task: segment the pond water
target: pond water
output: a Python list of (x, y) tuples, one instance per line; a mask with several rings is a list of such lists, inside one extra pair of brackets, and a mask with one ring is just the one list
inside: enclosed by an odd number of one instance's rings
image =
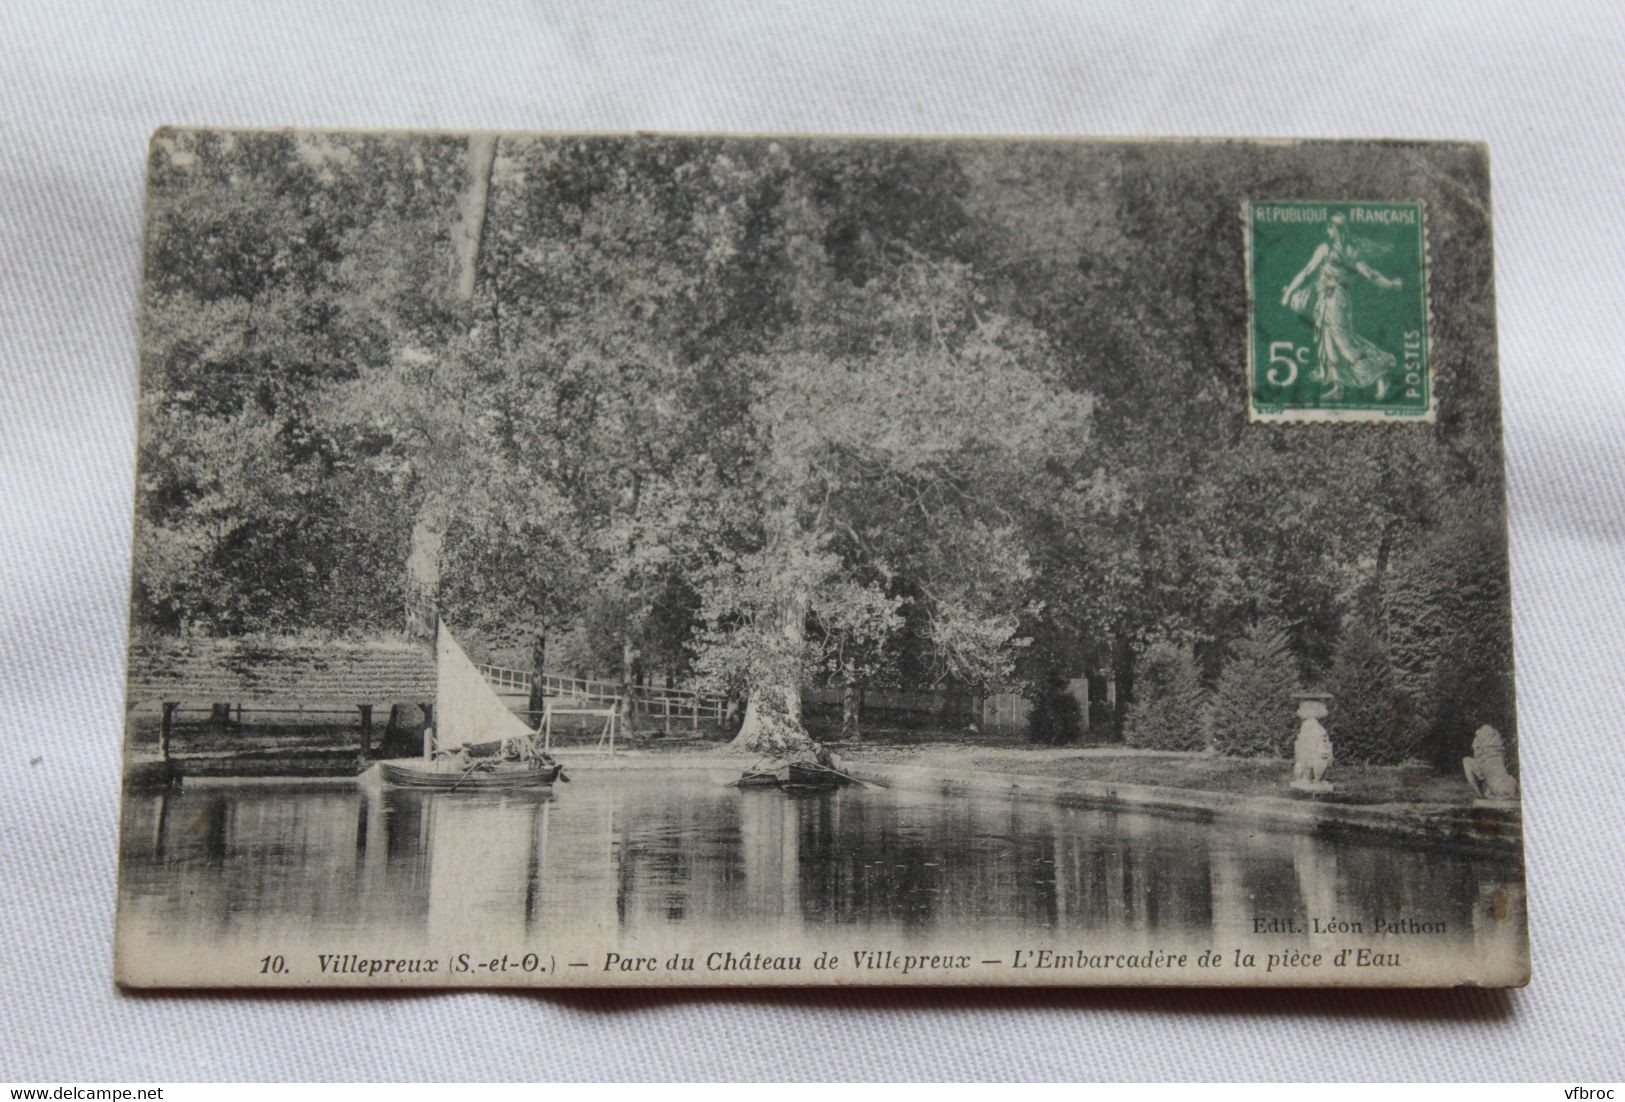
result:
[(776, 934), (845, 933), (909, 944), (949, 934), (971, 945), (1019, 936), (1166, 934), (1184, 942), (1256, 934), (1261, 919), (1288, 943), (1317, 944), (1311, 920), (1372, 923), (1400, 918), (1437, 927), (1430, 945), (1449, 945), (1465, 959), (1500, 954), (1523, 934), (1519, 859), (1388, 843), (1368, 844), (1061, 806), (1051, 801), (906, 790), (844, 789), (811, 797), (733, 788), (707, 772), (617, 773), (584, 770), (555, 793), (435, 793), (281, 785), (201, 786), (160, 793), (128, 792), (124, 809), (120, 909), (126, 930), (192, 947), (348, 938), (443, 945), (476, 929), (483, 941), (523, 946), (590, 931), (617, 941), (689, 931), (709, 937), (766, 939)]

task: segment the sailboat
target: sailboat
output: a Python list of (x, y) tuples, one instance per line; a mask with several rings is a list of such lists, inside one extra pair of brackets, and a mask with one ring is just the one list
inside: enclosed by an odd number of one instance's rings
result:
[(443, 621), (436, 625), (436, 697), (433, 726), (425, 730), (423, 757), (379, 761), (379, 779), (390, 785), (448, 791), (531, 788), (552, 786), (562, 775), (562, 766), (544, 751), (538, 735), (507, 708), (463, 650)]

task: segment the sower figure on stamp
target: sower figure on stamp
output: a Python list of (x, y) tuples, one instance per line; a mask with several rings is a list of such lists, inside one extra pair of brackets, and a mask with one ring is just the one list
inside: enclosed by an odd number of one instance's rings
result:
[[(1388, 391), (1387, 378), (1396, 367), (1396, 357), (1355, 331), (1349, 285), (1356, 274), (1385, 290), (1399, 290), (1404, 281), (1387, 277), (1370, 267), (1363, 257), (1378, 250), (1376, 244), (1345, 233), (1343, 214), (1332, 215), (1327, 231), (1329, 240), (1319, 245), (1306, 265), (1283, 290), (1281, 303), (1300, 314), (1312, 316), (1318, 358), (1311, 377), (1327, 386), (1323, 399), (1341, 400), (1344, 386), (1365, 387), (1375, 384), (1375, 398), (1380, 401)], [(1312, 274), (1316, 276), (1312, 285), (1306, 282)]]

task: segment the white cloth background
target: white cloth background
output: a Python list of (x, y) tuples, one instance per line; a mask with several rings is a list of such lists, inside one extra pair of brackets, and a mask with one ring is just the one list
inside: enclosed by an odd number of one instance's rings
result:
[[(11, 0), (0, 16), (0, 778), (0, 1078), (44, 1081), (353, 1078), (1464, 1078), (1617, 1079), (1625, 1070), (1625, 816), (1620, 815), (1625, 746), (1625, 431), (1624, 7), (1617, 0), (1335, 4), (1249, 2), (975, 3), (773, 0), (715, 3), (236, 0), (130, 3)], [(1534, 986), (1513, 993), (851, 992), (260, 996), (122, 996), (111, 983), (122, 678), (131, 518), (139, 239), (146, 140), (158, 123), (380, 127), (974, 134), (1372, 136), (1486, 139), (1491, 145), (1534, 954)]]

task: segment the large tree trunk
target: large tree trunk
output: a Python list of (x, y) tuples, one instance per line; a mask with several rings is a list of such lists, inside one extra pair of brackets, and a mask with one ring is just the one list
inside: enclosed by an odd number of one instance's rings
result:
[(780, 602), (777, 618), (778, 645), (783, 649), (775, 663), (776, 683), (759, 686), (750, 695), (741, 729), (733, 741), (734, 746), (767, 756), (784, 758), (814, 755), (821, 749), (802, 727), (802, 699), (799, 675), (799, 657), (804, 645), (806, 620), (811, 595), (797, 591)]
[(846, 671), (842, 685), (842, 710), (841, 735), (844, 740), (861, 740), (860, 715), (862, 691), (851, 671)]
[(537, 632), (532, 642), (531, 655), (531, 676), (528, 709), (530, 721), (534, 725), (540, 723), (545, 705), (546, 693), (545, 685), (547, 642), (546, 632), (544, 628)]
[(449, 500), (431, 489), (420, 505), (414, 521), (407, 564), (405, 603), (406, 630), (410, 638), (432, 638), (435, 630), (444, 544), (450, 527), (451, 511)]
[(806, 622), (811, 602), (811, 594), (798, 590), (785, 600), (781, 606), (779, 628), (786, 656), (794, 656), (794, 661), (786, 661), (783, 667), (786, 673), (779, 688), (786, 718), (797, 728), (801, 728), (802, 702), (800, 672), (800, 656), (805, 646)]
[(476, 284), (479, 249), (487, 212), (490, 182), (496, 146), (496, 136), (491, 134), (476, 134), (469, 138), (466, 159), (468, 178), (459, 202), (459, 223), (454, 238), (455, 255), (454, 294), (458, 301), (466, 303), (472, 300)]
[(1134, 699), (1135, 689), (1134, 685), (1135, 663), (1134, 650), (1128, 633), (1120, 632), (1113, 636), (1113, 690), (1115, 697), (1112, 712), (1112, 724), (1111, 739), (1121, 742), (1124, 716), (1128, 704)]
[[(440, 472), (434, 469), (434, 458), (431, 452), (420, 471), (429, 481), (429, 488), (415, 518), (407, 564), (405, 604), (406, 629), (409, 636), (419, 638), (432, 636), (437, 615), (443, 549), (452, 518), (452, 495), (439, 487)], [(467, 303), (473, 299), (478, 269), (478, 254), (485, 221), (496, 142), (495, 134), (471, 135), (466, 156), (468, 176), (458, 202), (458, 223), (453, 234), (454, 248), (452, 290), (457, 301)]]
[(622, 729), (625, 734), (632, 734), (635, 729), (634, 679), (636, 664), (639, 653), (630, 634), (623, 634), (622, 641), (621, 693)]

